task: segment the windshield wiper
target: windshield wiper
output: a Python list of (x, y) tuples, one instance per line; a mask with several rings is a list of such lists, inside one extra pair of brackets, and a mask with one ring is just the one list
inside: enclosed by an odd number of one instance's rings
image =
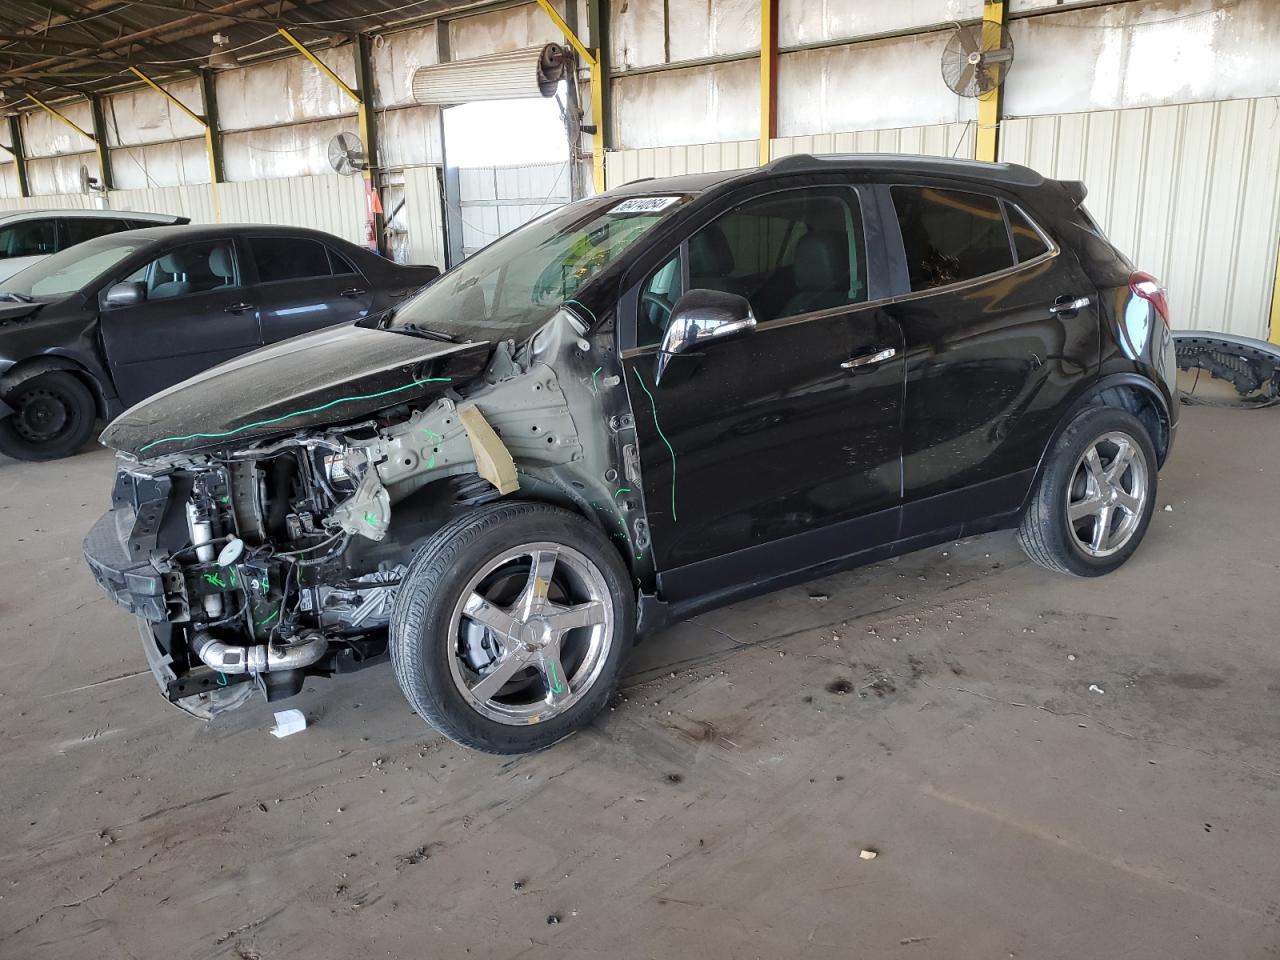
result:
[(399, 325), (396, 329), (408, 332), (428, 338), (443, 342), (452, 343), (458, 342), (457, 338), (452, 335), (422, 327), (414, 323), (406, 322)]
[(12, 302), (23, 303), (35, 303), (34, 298), (24, 294), (13, 292), (6, 292), (0, 292), (0, 297), (8, 300)]

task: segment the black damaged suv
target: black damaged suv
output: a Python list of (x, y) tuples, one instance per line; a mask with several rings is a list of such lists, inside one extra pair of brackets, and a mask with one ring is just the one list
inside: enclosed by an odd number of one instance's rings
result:
[(689, 612), (961, 536), (1015, 526), (1030, 557), (1052, 570), (1089, 577), (1118, 568), (1143, 539), (1176, 425), (1175, 362), (1164, 291), (1111, 246), (1081, 205), (1085, 188), (1016, 166), (875, 155), (786, 158), (750, 172), (641, 181), (559, 209), (482, 250), (396, 310), (261, 349), (146, 400), (113, 422), (101, 439), (121, 452), (111, 508), (85, 540), (86, 558), (103, 587), (138, 619), (148, 660), (168, 700), (207, 718), (263, 692), (269, 701), (297, 693), (305, 677), (345, 672), (389, 658), (411, 706), (447, 736), (479, 750), (515, 753), (547, 746), (588, 722), (607, 701), (633, 639)]

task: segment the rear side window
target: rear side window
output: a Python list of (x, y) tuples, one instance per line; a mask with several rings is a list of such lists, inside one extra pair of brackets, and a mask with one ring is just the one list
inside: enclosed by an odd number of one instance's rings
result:
[(108, 218), (75, 217), (63, 219), (64, 239), (63, 246), (72, 246), (97, 237), (125, 230), (129, 228), (125, 221)]
[(1040, 233), (1017, 207), (1010, 204), (1004, 204), (1018, 262), (1024, 263), (1048, 252), (1048, 245)]
[(355, 274), (358, 272), (351, 262), (344, 256), (327, 247), (332, 269), (332, 273), (337, 276)]
[(253, 237), (248, 240), (251, 254), (256, 264), (260, 282), (266, 283), (286, 280), (325, 277), (332, 275), (328, 251), (323, 244), (309, 239), (276, 237)]
[(976, 278), (1014, 266), (1012, 247), (999, 199), (982, 194), (925, 187), (893, 186), (891, 190), (900, 225), (912, 291), (920, 291)]

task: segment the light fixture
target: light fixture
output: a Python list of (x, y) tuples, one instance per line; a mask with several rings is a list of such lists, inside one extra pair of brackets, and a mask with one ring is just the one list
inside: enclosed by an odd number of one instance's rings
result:
[(215, 70), (225, 70), (235, 68), (239, 66), (238, 58), (229, 47), (231, 41), (228, 37), (220, 33), (215, 33), (212, 38), (213, 47), (207, 61), (208, 68)]

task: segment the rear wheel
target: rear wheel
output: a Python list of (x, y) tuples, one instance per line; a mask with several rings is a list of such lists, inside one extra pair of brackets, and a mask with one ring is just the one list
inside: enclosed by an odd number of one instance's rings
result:
[(391, 656), (399, 683), (411, 705), (440, 732), (465, 746), (491, 753), (518, 753), (544, 748), (587, 724), (607, 702), (633, 639), (635, 615), (629, 575), (605, 535), (578, 516), (542, 503), (489, 504), (444, 527), (423, 546), (403, 577), (391, 626)]
[(0, 452), (16, 459), (32, 461), (49, 460), (69, 456), (82, 448), (92, 435), (96, 417), (96, 406), (92, 393), (78, 377), (65, 371), (52, 371), (23, 382), (4, 399), (15, 412), (0, 421)]
[(1155, 503), (1157, 480), (1157, 459), (1152, 441), (1141, 421), (1126, 411), (1109, 407), (1093, 407), (1081, 413), (1066, 428), (1055, 451), (1050, 456), (1019, 530), (1019, 540), (1030, 558), (1049, 569), (1078, 576), (1099, 576), (1120, 567), (1136, 549), (1146, 532)]

